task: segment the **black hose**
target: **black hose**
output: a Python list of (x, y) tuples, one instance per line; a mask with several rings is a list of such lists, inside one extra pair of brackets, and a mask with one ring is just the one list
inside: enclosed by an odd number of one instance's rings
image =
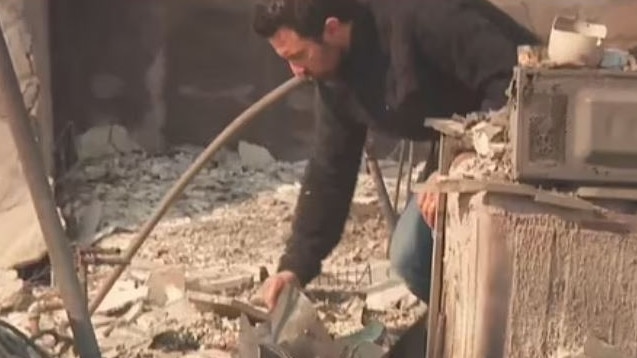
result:
[[(130, 262), (160, 220), (194, 177), (214, 155), (225, 144), (241, 129), (265, 109), (307, 81), (301, 78), (295, 77), (290, 79), (263, 97), (247, 109), (230, 123), (208, 146), (196, 159), (164, 196), (151, 216), (138, 233), (123, 255), (126, 262)], [(88, 309), (92, 315), (111, 289), (119, 277), (125, 270), (127, 265), (120, 265), (113, 271), (100, 288), (96, 296), (90, 304)]]

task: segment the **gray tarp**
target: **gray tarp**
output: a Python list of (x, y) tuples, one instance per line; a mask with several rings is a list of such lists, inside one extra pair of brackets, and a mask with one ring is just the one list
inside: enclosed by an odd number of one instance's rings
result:
[(0, 268), (9, 268), (26, 264), (39, 260), (46, 254), (46, 248), (32, 202), (30, 193), (26, 184), (12, 135), (5, 117), (0, 117), (0, 258)]

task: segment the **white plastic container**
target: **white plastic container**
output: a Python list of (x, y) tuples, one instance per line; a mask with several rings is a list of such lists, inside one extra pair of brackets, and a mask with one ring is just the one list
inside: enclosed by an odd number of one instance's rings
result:
[(549, 39), (548, 48), (548, 54), (550, 61), (557, 65), (581, 65), (589, 67), (597, 67), (600, 63), (603, 57), (603, 41), (607, 35), (607, 30), (606, 25), (586, 22), (574, 17), (557, 16), (554, 20)]

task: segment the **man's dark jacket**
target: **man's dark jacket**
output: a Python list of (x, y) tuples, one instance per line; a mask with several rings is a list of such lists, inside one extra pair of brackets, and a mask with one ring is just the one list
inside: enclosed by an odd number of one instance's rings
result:
[[(353, 195), (367, 131), (371, 130), (414, 140), (431, 140), (435, 135), (423, 125), (425, 117), (448, 117), (455, 113), (462, 114), (478, 110), (497, 109), (505, 104), (505, 92), (510, 82), (513, 68), (517, 61), (517, 45), (535, 43), (532, 35), (484, 0), (368, 0), (361, 3), (361, 12), (353, 21), (351, 47), (341, 67), (339, 79), (336, 83), (318, 83), (319, 102), (314, 151), (305, 173), (292, 227), (292, 236), (280, 261), (279, 270), (290, 270), (297, 274), (303, 286), (320, 273), (321, 263), (340, 240)], [(354, 99), (360, 106), (350, 104)]]

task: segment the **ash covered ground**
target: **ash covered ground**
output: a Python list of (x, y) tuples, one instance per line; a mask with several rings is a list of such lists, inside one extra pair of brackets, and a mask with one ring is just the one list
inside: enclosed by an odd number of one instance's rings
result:
[[(273, 272), (288, 235), (305, 162), (285, 163), (275, 161), (263, 148), (241, 142), (238, 152), (223, 151), (199, 174), (149, 237), (93, 318), (104, 357), (181, 357), (187, 352), (195, 357), (217, 357), (236, 348), (238, 325), (236, 301), (254, 306), (264, 271)], [(372, 319), (378, 319), (392, 330), (404, 329), (426, 310), (399, 282), (376, 293), (374, 287), (391, 280), (384, 254), (388, 232), (379, 210), (375, 188), (371, 177), (362, 170), (343, 240), (332, 255), (324, 263), (324, 274), (308, 286), (307, 293), (316, 303), (321, 318), (332, 334), (340, 336), (359, 330)], [(138, 229), (151, 214), (163, 196), (203, 149), (179, 146), (161, 157), (140, 153), (115, 154), (85, 161), (64, 178), (61, 195), (63, 212), (70, 230), (78, 242), (125, 251)], [(26, 331), (33, 329), (28, 310), (15, 308), (5, 312), (4, 318)], [(89, 296), (93, 296), (113, 267), (97, 266), (89, 269)], [(39, 315), (39, 330), (54, 327), (64, 320), (63, 310), (55, 310)], [(392, 161), (381, 161), (390, 193), (394, 187), (398, 164)], [(32, 291), (33, 302), (45, 301), (51, 294)]]

